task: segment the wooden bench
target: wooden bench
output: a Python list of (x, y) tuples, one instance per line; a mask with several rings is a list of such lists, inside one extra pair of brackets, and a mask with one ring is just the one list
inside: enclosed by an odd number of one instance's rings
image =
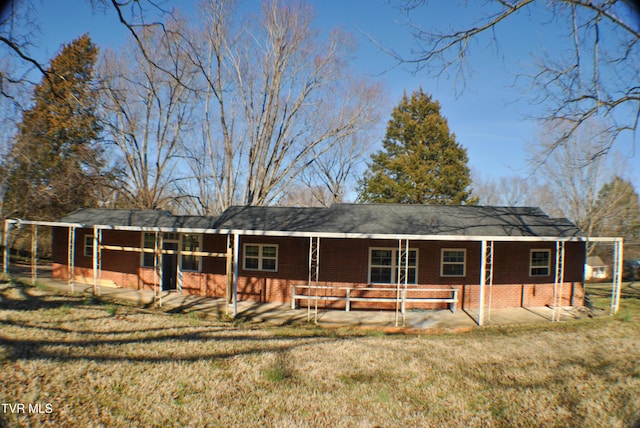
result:
[[(415, 303), (449, 303), (449, 308), (454, 314), (458, 300), (458, 290), (454, 288), (400, 288), (401, 295), (399, 299), (395, 295), (392, 297), (378, 297), (356, 296), (351, 295), (354, 290), (357, 293), (362, 291), (383, 292), (389, 292), (398, 293), (398, 288), (358, 287), (332, 287), (324, 286), (292, 285), (292, 310), (297, 308), (296, 301), (301, 300), (324, 301), (345, 301), (345, 311), (350, 311), (351, 307), (351, 302), (379, 302), (394, 303), (398, 301), (402, 303), (408, 302)], [(407, 297), (407, 293), (412, 293), (415, 292), (436, 292), (440, 293), (445, 292), (450, 293), (450, 297)], [(341, 291), (345, 296), (332, 294), (330, 295), (316, 295), (313, 291), (320, 290)], [(302, 294), (296, 293), (298, 289), (307, 291), (307, 294)]]

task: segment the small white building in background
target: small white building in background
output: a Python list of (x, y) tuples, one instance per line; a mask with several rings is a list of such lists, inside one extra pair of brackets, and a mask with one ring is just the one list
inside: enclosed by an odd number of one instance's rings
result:
[(609, 267), (602, 260), (599, 256), (589, 256), (586, 261), (585, 268), (585, 280), (599, 280), (608, 279), (609, 275)]

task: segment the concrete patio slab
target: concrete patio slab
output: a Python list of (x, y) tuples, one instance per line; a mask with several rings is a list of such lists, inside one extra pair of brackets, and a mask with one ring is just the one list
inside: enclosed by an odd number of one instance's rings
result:
[[(325, 327), (405, 328), (418, 329), (469, 330), (477, 326), (477, 312), (470, 310), (459, 310), (454, 313), (448, 310), (410, 310), (405, 313), (404, 320), (401, 314), (396, 315), (395, 311), (375, 311), (355, 310), (351, 311), (318, 309), (317, 316), (314, 308), (291, 309), (290, 304), (239, 301), (237, 307), (237, 318), (254, 323), (263, 323), (271, 325), (289, 325), (310, 322)], [(218, 318), (231, 317), (233, 313), (233, 305), (227, 305), (224, 299), (182, 294), (174, 291), (170, 292), (162, 291), (159, 297), (160, 309), (167, 313), (197, 313)], [(552, 320), (553, 310), (548, 307), (536, 307), (532, 308), (493, 308), (487, 311), (484, 325), (491, 326), (538, 323)], [(102, 298), (127, 302), (144, 307), (158, 306), (154, 302), (154, 293), (151, 291), (99, 286), (96, 294)], [(63, 293), (70, 293), (71, 289), (66, 281), (52, 279), (50, 273), (45, 269), (38, 275), (38, 283)], [(559, 308), (560, 321), (582, 318), (587, 316), (585, 312), (575, 308)], [(94, 295), (94, 285), (84, 283), (74, 283), (73, 293)], [(14, 277), (30, 283), (31, 278), (28, 274), (14, 271)]]

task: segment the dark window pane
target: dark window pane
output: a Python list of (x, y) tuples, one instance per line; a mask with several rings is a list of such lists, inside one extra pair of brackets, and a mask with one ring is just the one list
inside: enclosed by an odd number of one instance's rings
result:
[(391, 268), (377, 267), (371, 267), (371, 283), (391, 283)]
[(443, 275), (446, 276), (463, 276), (464, 274), (464, 265), (460, 264), (444, 264), (443, 267)]
[(275, 271), (276, 269), (276, 260), (274, 259), (263, 259), (262, 262), (262, 269), (264, 270), (268, 270)]
[(197, 271), (198, 269), (198, 258), (195, 256), (182, 256), (182, 269), (186, 271)]
[(274, 246), (264, 246), (263, 248), (262, 246), (263, 257), (271, 258), (275, 258), (276, 256), (276, 247)]
[(392, 266), (392, 250), (372, 250), (371, 264), (375, 266)]
[(258, 257), (259, 255), (259, 246), (250, 245), (246, 245), (248, 246), (245, 246), (245, 255), (248, 257)]
[(411, 284), (415, 284), (417, 283), (416, 278), (416, 269), (414, 268), (409, 268), (407, 274), (407, 282)]
[(547, 268), (532, 268), (531, 273), (532, 276), (545, 276), (549, 275), (549, 269)]
[(248, 269), (258, 269), (258, 259), (256, 258), (245, 258), (245, 268)]
[(464, 251), (444, 251), (443, 254), (443, 261), (445, 262), (456, 263), (464, 263)]

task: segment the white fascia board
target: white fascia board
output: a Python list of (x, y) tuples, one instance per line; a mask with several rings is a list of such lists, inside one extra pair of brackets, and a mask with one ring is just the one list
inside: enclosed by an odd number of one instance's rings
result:
[(16, 219), (16, 220), (10, 219), (12, 220), (8, 220), (10, 223), (18, 225), (32, 225), (41, 226), (64, 227), (73, 227), (77, 228), (88, 227), (84, 225), (77, 223), (56, 222), (52, 221), (36, 221)]
[(167, 227), (139, 226), (98, 225), (97, 225), (98, 229), (107, 230), (134, 231), (143, 232), (183, 233), (198, 234), (215, 234), (226, 235), (234, 233), (228, 229), (216, 229), (194, 228), (187, 228), (181, 227), (177, 228)]
[(390, 240), (404, 239), (421, 241), (455, 241), (478, 242), (484, 241), (509, 242), (622, 242), (624, 238), (618, 237), (564, 237), (542, 236), (488, 236), (454, 235), (420, 235), (382, 234), (348, 233), (293, 231), (270, 231), (235, 229), (176, 228), (166, 227), (129, 226), (107, 225), (88, 225), (77, 223), (19, 220), (8, 219), (9, 223), (20, 224), (32, 224), (46, 226), (89, 228), (97, 227), (98, 229), (146, 232), (156, 232), (229, 235), (280, 237), (296, 237), (307, 238), (312, 237), (346, 239), (367, 239)]
[[(474, 241), (478, 242), (485, 241), (524, 242), (539, 242), (543, 241), (554, 242), (560, 241), (573, 242), (586, 242), (588, 238), (582, 237), (542, 237), (520, 236), (481, 236), (459, 235), (412, 235), (390, 234), (337, 233), (325, 232), (298, 232), (276, 231), (238, 230), (231, 230), (230, 233), (246, 236), (290, 237), (312, 237), (346, 239), (365, 239), (394, 240), (400, 239), (405, 240), (446, 241)], [(610, 241), (612, 238), (604, 238)]]

